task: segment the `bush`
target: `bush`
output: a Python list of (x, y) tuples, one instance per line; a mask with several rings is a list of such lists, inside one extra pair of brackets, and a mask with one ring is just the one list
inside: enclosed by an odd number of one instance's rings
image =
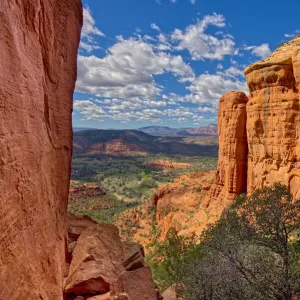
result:
[(160, 286), (164, 288), (175, 284), (178, 293), (184, 296), (187, 300), (210, 299), (262, 299), (283, 299), (292, 300), (300, 296), (300, 268), (299, 261), (300, 257), (298, 232), (300, 228), (299, 214), (300, 210), (300, 200), (294, 201), (292, 196), (284, 185), (278, 184), (255, 192), (250, 197), (242, 196), (238, 197), (231, 207), (227, 209), (216, 224), (204, 232), (201, 238), (201, 242), (198, 246), (195, 239), (176, 237), (174, 230), (169, 234), (165, 244), (161, 246), (161, 256), (165, 259), (158, 264), (153, 263), (152, 267), (155, 279)]

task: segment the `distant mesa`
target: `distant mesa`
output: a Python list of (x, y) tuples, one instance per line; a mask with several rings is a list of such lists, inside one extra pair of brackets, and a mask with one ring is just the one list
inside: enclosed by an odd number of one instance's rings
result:
[(161, 126), (150, 126), (139, 128), (138, 130), (154, 136), (194, 136), (213, 135), (217, 135), (218, 133), (216, 124), (210, 124), (210, 125), (197, 128), (173, 128)]
[(218, 149), (218, 140), (217, 136), (192, 136), (188, 137), (172, 136), (158, 136), (150, 135), (142, 131), (136, 130), (106, 130), (98, 129), (96, 130), (92, 130), (78, 131), (74, 132), (73, 147), (73, 152), (75, 155), (82, 154), (126, 154), (142, 154), (151, 153), (156, 154), (160, 153), (173, 155), (180, 154), (190, 156), (198, 156), (200, 155), (212, 157), (216, 157)]
[(73, 131), (75, 132), (79, 131), (92, 130), (96, 130), (96, 128), (92, 128), (78, 127), (73, 127)]

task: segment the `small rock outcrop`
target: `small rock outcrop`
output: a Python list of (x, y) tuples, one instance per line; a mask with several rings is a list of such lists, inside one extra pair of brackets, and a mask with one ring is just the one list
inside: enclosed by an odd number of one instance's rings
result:
[(218, 123), (219, 145), (219, 150), (218, 165), (215, 178), (215, 182), (211, 189), (210, 198), (211, 201), (218, 200), (218, 204), (223, 207), (231, 201), (238, 195), (246, 191), (247, 181), (247, 155), (248, 151), (246, 125), (247, 116), (246, 113), (246, 106), (248, 99), (244, 93), (240, 92), (229, 92), (222, 97), (219, 102)]
[(247, 106), (247, 130), (249, 151), (248, 158), (248, 190), (249, 192), (267, 185), (271, 185), (276, 182), (280, 182), (289, 186), (291, 191), (295, 197), (300, 197), (300, 134), (299, 130), (300, 120), (299, 92), (300, 82), (300, 36), (288, 42), (273, 52), (270, 57), (260, 62), (254, 63), (245, 69), (245, 73), (250, 92), (249, 99)]
[(123, 242), (122, 244), (124, 252), (124, 258), (123, 265), (126, 270), (129, 271), (135, 270), (139, 268), (145, 267), (145, 262), (144, 258), (145, 256), (144, 249), (140, 244), (131, 242)]
[(77, 241), (73, 254), (68, 276), (66, 281), (65, 294), (83, 295), (104, 294), (110, 291), (110, 285), (117, 280), (119, 275), (126, 270), (122, 267), (123, 257), (123, 251), (118, 229), (114, 225), (101, 224), (97, 224), (86, 229), (80, 236)]
[(37, 300), (42, 299), (62, 299), (64, 265), (65, 261), (65, 225), (68, 198), (72, 145), (72, 100), (76, 77), (76, 60), (82, 22), (82, 8), (80, 0), (49, 0), (45, 1), (31, 0), (0, 0), (0, 163), (0, 197), (1, 207), (0, 230), (0, 299), (10, 300), (23, 299)]
[(136, 243), (130, 242), (121, 242), (118, 229), (114, 225), (104, 224), (99, 224), (87, 217), (78, 217), (68, 213), (68, 249), (72, 248), (69, 254), (70, 260), (70, 266), (66, 272), (64, 296), (66, 300), (78, 300), (82, 299), (105, 300), (142, 300), (140, 299), (156, 300), (161, 299), (153, 281), (150, 269), (146, 267), (144, 259), (144, 250), (142, 246)]
[[(168, 232), (171, 228), (175, 228), (178, 232), (179, 235), (187, 235), (201, 232), (205, 228), (207, 224), (216, 220), (215, 215), (219, 216), (215, 211), (211, 210), (208, 212), (205, 200), (210, 194), (211, 187), (212, 189), (215, 172), (196, 172), (194, 173), (186, 174), (174, 179), (174, 182), (163, 185), (161, 185), (153, 196), (151, 200), (153, 206), (156, 206), (156, 218), (160, 231), (160, 239), (164, 240)], [(144, 241), (139, 232), (134, 237), (145, 245), (148, 241)], [(139, 227), (147, 228), (147, 222), (140, 220)]]

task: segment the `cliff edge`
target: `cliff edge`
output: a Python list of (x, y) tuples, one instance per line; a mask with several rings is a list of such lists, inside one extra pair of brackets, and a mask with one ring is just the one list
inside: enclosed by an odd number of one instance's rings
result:
[(76, 77), (76, 60), (82, 22), (82, 8), (80, 0), (50, 0), (46, 1), (32, 0), (1, 0), (0, 5), (0, 165), (1, 214), (0, 221), (0, 299), (62, 299), (65, 256), (65, 224), (69, 186), (72, 143), (72, 98)]

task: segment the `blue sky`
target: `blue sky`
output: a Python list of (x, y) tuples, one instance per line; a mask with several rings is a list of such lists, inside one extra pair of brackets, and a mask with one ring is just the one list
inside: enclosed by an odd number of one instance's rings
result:
[(299, 15), (300, 1), (289, 0), (289, 6), (283, 1), (267, 1), (209, 0), (83, 0), (84, 12), (84, 21), (78, 58), (78, 76), (74, 98), (73, 127), (111, 128), (135, 128), (152, 125), (176, 127), (197, 127), (217, 122), (217, 113), (219, 98), (228, 91), (235, 90), (247, 91), (243, 70), (249, 64), (266, 57), (281, 43), (300, 33)]

